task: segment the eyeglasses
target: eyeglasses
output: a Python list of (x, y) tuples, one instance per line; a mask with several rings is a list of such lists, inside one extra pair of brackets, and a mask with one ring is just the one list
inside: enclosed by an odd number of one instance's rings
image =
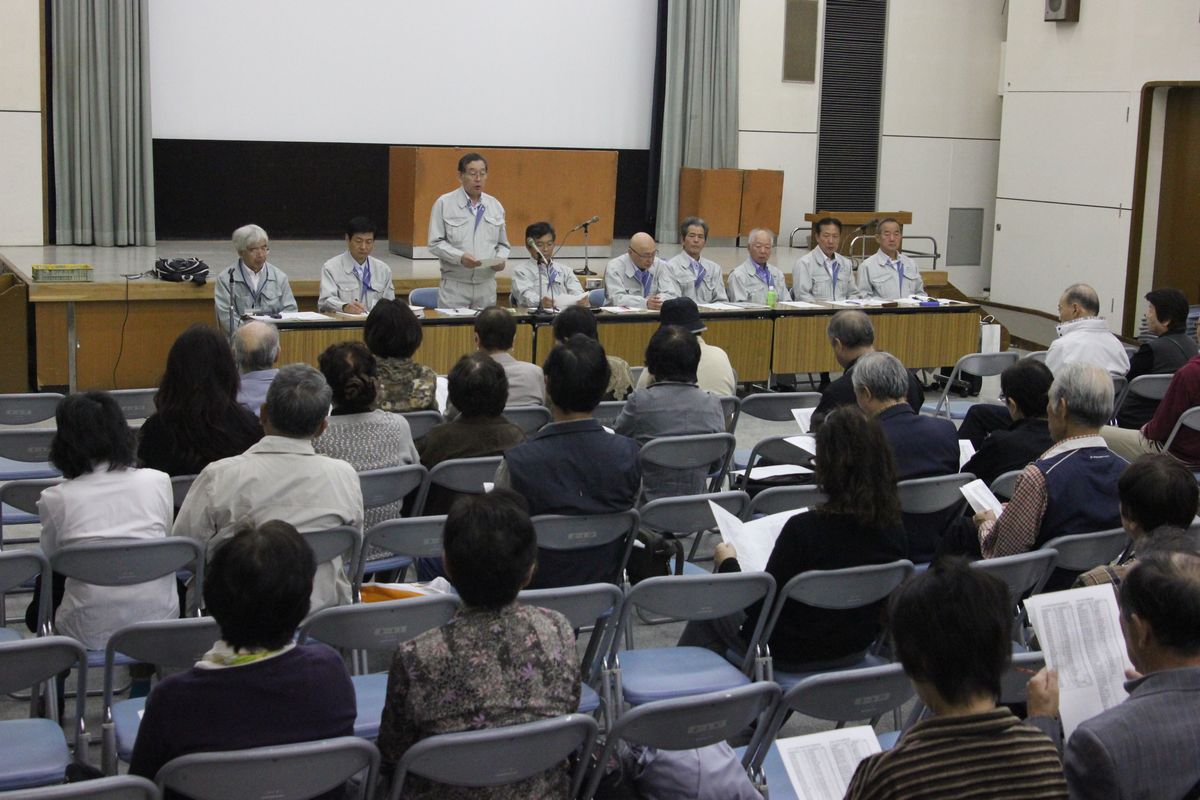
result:
[(637, 251), (630, 247), (629, 250), (630, 253), (640, 258), (652, 258), (657, 256), (659, 252), (657, 249), (648, 253), (641, 253)]
[(476, 179), (487, 176), (487, 170), (469, 170), (463, 173), (463, 174), (472, 179)]

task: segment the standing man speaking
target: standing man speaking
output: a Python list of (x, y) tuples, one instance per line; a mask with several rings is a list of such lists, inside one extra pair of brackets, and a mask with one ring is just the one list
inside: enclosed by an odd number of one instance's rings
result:
[(440, 197), (434, 204), (431, 213), (428, 238), (429, 250), (439, 258), (441, 276), (438, 303), (439, 307), (482, 309), (495, 304), (497, 292), (495, 274), (503, 269), (510, 250), (506, 235), (504, 208), (496, 198), (483, 192), (487, 177), (487, 162), (481, 154), (471, 152), (459, 159), (458, 176), (462, 187)]

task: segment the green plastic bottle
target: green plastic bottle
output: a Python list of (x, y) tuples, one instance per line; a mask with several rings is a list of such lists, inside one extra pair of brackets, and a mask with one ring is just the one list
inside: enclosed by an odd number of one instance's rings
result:
[(776, 307), (778, 296), (777, 292), (774, 286), (769, 286), (766, 296), (766, 305), (772, 309)]

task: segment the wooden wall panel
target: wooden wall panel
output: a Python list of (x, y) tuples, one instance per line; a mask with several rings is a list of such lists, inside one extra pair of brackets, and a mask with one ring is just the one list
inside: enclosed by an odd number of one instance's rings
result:
[(738, 169), (705, 169), (682, 167), (680, 173), (680, 179), (677, 223), (689, 216), (700, 216), (709, 224), (709, 237), (733, 238), (738, 236), (743, 178), (743, 171)]
[(27, 324), (29, 311), (27, 286), (10, 273), (0, 274), (0, 323), (3, 334), (3, 345), (0, 349), (0, 393), (20, 393), (29, 391), (29, 356)]
[(769, 229), (779, 235), (780, 229), (784, 172), (775, 170), (745, 170), (742, 177), (740, 217), (738, 231), (740, 236), (747, 236), (752, 229), (761, 227)]

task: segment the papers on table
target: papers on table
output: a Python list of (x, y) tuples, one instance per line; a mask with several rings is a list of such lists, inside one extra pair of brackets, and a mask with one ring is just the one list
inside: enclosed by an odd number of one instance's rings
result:
[(792, 309), (820, 309), (825, 307), (823, 305), (803, 301), (778, 301), (776, 306)]
[(998, 519), (1004, 507), (982, 479), (977, 479), (959, 488), (961, 492), (975, 513), (980, 513), (986, 510), (991, 510)]
[(1082, 722), (1123, 701), (1127, 695), (1124, 686), (1126, 669), (1132, 669), (1121, 630), (1116, 596), (1109, 584), (1100, 584), (1071, 590), (1035, 595), (1024, 601), (1048, 666), (1058, 671), (1060, 714), (1066, 738)]
[(439, 308), (434, 309), (441, 315), (455, 317), (472, 317), (478, 314), (477, 310), (469, 308)]
[(792, 409), (792, 413), (794, 417), (799, 425), (802, 432), (807, 433), (811, 430), (811, 420), (816, 408), (809, 408), (805, 409)]
[(506, 263), (504, 258), (493, 257), (489, 258), (481, 259), (479, 268), (488, 268), (501, 267)]
[(366, 312), (360, 313), (355, 313), (342, 311), (338, 311), (334, 314), (340, 318), (360, 320), (365, 320), (368, 315)]
[(793, 516), (808, 509), (791, 510), (759, 518), (750, 522), (743, 522), (720, 506), (709, 500), (709, 505), (722, 537), (723, 541), (733, 545), (737, 552), (738, 560), (744, 571), (763, 571), (784, 524)]
[(783, 440), (794, 446), (799, 448), (809, 454), (815, 456), (817, 452), (817, 448), (815, 436), (807, 434), (797, 436), (787, 437)]
[[(761, 479), (791, 475), (800, 475), (811, 474), (812, 470), (804, 466), (791, 464), (783, 464), (779, 465), (755, 466), (751, 471), (750, 479)], [(746, 470), (734, 470), (729, 472), (732, 475), (741, 475), (745, 474)]]
[(859, 763), (868, 756), (882, 751), (875, 733), (871, 726), (857, 726), (776, 740), (776, 744), (792, 787), (799, 800), (841, 800)]
[(330, 317), (320, 313), (307, 311), (299, 312), (281, 312), (277, 315), (262, 314), (260, 315), (250, 315), (251, 319), (270, 323), (279, 322), (330, 322)]
[(708, 310), (719, 311), (738, 311), (743, 310), (741, 306), (726, 302), (718, 302), (720, 301), (704, 304), (699, 304), (699, 308)]
[(623, 306), (603, 306), (601, 310), (606, 313), (619, 314), (626, 314), (647, 313), (648, 309)]
[(967, 439), (959, 439), (960, 470), (974, 455), (976, 451), (972, 442)]
[(555, 311), (561, 311), (571, 306), (578, 304), (586, 295), (581, 294), (579, 295), (568, 295), (555, 305)]
[(415, 316), (419, 318), (423, 318), (425, 313), (425, 307), (421, 306), (414, 306), (410, 304), (409, 307)]

